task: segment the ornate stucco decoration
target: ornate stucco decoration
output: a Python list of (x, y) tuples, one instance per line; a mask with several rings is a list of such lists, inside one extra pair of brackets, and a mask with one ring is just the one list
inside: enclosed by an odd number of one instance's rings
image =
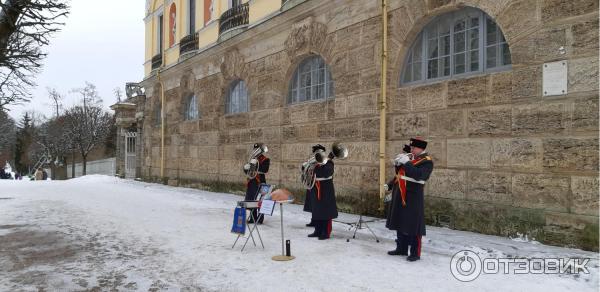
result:
[(292, 26), (290, 34), (284, 44), (287, 54), (290, 59), (294, 59), (298, 56), (311, 53), (320, 53), (321, 49), (326, 41), (327, 33), (327, 25), (313, 21), (312, 16)]

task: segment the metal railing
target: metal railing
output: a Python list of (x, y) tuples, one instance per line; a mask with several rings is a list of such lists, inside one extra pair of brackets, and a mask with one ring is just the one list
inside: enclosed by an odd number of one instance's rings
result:
[(188, 35), (184, 37), (180, 40), (180, 54), (182, 54), (193, 51), (198, 50), (199, 38), (197, 31), (196, 33)]
[(224, 32), (237, 27), (249, 24), (249, 3), (245, 3), (234, 7), (224, 12), (219, 19), (219, 36)]
[(153, 57), (151, 62), (152, 64), (152, 70), (159, 68), (162, 64), (162, 54), (158, 54)]

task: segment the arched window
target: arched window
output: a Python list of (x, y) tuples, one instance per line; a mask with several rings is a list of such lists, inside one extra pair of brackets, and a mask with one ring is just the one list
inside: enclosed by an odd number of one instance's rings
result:
[(302, 61), (298, 66), (295, 71), (290, 82), (289, 87), (287, 101), (290, 104), (313, 100), (317, 100), (329, 98), (334, 96), (334, 89), (331, 74), (329, 67), (320, 56), (311, 56)]
[(467, 8), (439, 16), (429, 23), (417, 37), (407, 54), (402, 72), (401, 83), (420, 83), (492, 71), (505, 70), (510, 68), (511, 62), (510, 50), (502, 32), (493, 20), (482, 11), (474, 8)]
[(249, 102), (247, 88), (243, 80), (235, 80), (230, 86), (226, 96), (225, 107), (225, 112), (228, 114), (238, 113), (243, 112), (247, 112), (249, 109)]
[(187, 120), (195, 120), (199, 118), (199, 112), (198, 107), (197, 96), (196, 95), (192, 93), (187, 96), (185, 100), (184, 115), (184, 119)]

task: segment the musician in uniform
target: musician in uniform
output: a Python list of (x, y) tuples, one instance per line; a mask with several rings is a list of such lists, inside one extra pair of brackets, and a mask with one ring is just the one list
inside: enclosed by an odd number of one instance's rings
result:
[[(312, 189), (307, 189), (306, 192), (304, 204), (303, 211), (307, 212), (312, 213), (311, 201), (312, 199), (313, 194), (312, 193)], [(315, 227), (315, 224), (312, 218), (312, 214), (311, 217), (311, 219), (309, 223), (306, 224), (306, 227)], [(304, 171), (304, 169), (301, 170)]]
[[(386, 228), (397, 231), (396, 249), (388, 252), (389, 255), (408, 255), (407, 261), (415, 261), (420, 259), (422, 245), (421, 238), (426, 234), (424, 218), (424, 183), (428, 180), (433, 169), (433, 163), (431, 157), (427, 155), (426, 150), (427, 142), (420, 138), (410, 138), (410, 154), (401, 154), (396, 157), (395, 162), (396, 175), (384, 188), (392, 191), (391, 201), (386, 224)], [(410, 245), (410, 256), (408, 251)]]
[[(257, 200), (258, 191), (261, 183), (266, 183), (266, 173), (268, 173), (270, 164), (270, 159), (264, 155), (267, 151), (267, 147), (262, 143), (255, 143), (253, 147), (254, 151), (253, 153), (257, 153), (259, 154), (249, 160), (249, 162), (244, 165), (244, 173), (248, 174), (248, 171), (253, 168), (258, 164), (258, 168), (256, 176), (247, 179), (247, 188), (245, 196), (245, 200)], [(258, 218), (257, 223), (262, 224), (265, 216), (261, 213), (259, 218), (258, 209), (253, 209), (251, 218), (248, 221), (248, 223), (254, 223), (254, 219)]]
[[(328, 155), (327, 163), (321, 164), (318, 163), (314, 171), (315, 175), (315, 183), (313, 188), (308, 193), (310, 193), (309, 205), (312, 216), (311, 222), (314, 224), (315, 230), (313, 233), (308, 235), (308, 237), (318, 237), (319, 240), (324, 240), (330, 238), (332, 227), (332, 219), (337, 218), (338, 214), (333, 181), (334, 167), (333, 159), (335, 156), (333, 152)], [(319, 144), (312, 146), (313, 153), (321, 152), (325, 152), (325, 147)]]
[[(304, 204), (303, 211), (307, 212), (312, 213), (311, 201), (314, 200), (313, 195), (314, 195), (312, 191), (316, 188), (314, 187), (311, 189), (307, 189), (306, 192)], [(319, 144), (312, 146), (312, 154), (315, 155), (317, 151), (324, 151), (325, 147)], [(311, 221), (305, 226), (310, 227), (315, 227), (315, 224), (311, 214)], [(307, 167), (307, 165), (302, 165), (301, 170), (303, 172), (305, 171), (305, 167)]]

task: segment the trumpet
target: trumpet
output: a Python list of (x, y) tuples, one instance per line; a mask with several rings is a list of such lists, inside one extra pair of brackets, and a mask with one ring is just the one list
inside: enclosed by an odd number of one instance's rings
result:
[(400, 161), (401, 157), (406, 156), (408, 157), (409, 161), (412, 160), (413, 160), (414, 156), (411, 152), (411, 148), (410, 146), (405, 144), (403, 147), (403, 153), (398, 154), (392, 161), (393, 165), (395, 166), (399, 166), (401, 165), (399, 161)]
[(395, 166), (401, 166), (400, 159), (401, 161), (402, 157), (408, 157), (408, 161), (410, 161), (414, 159), (414, 155), (411, 153), (400, 153), (402, 154), (398, 154), (393, 160), (394, 167)]
[(248, 179), (253, 179), (258, 175), (258, 171), (260, 164), (260, 163), (257, 159), (259, 156), (267, 152), (268, 152), (268, 150), (267, 146), (263, 144), (259, 144), (258, 147), (254, 148), (253, 152), (251, 153), (247, 164), (245, 165), (244, 166), (243, 170)]
[(314, 172), (317, 165), (322, 165), (326, 164), (329, 160), (335, 158), (342, 159), (346, 159), (348, 156), (348, 149), (339, 143), (337, 142), (332, 145), (332, 151), (327, 155), (325, 155), (325, 151), (321, 150), (316, 151), (307, 161), (302, 164), (301, 169), (301, 182), (306, 189), (312, 189), (316, 181), (316, 176)]

